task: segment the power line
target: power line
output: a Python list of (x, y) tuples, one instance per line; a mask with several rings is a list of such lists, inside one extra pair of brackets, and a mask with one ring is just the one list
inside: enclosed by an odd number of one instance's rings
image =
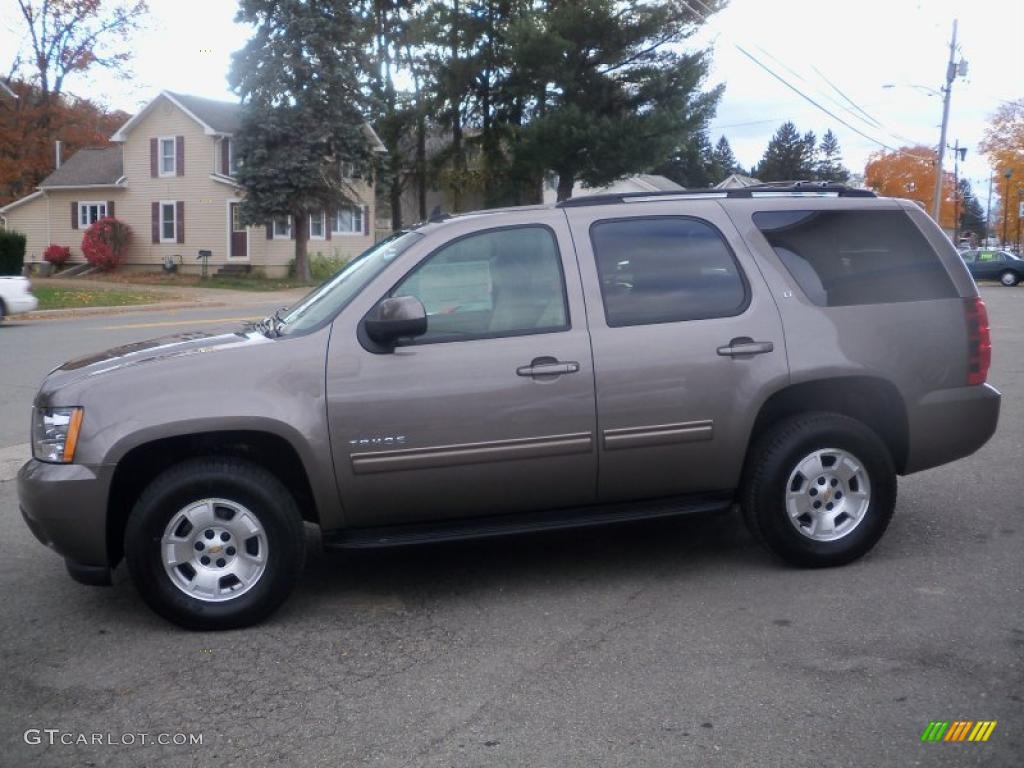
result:
[[(934, 159), (903, 151), (869, 135), (840, 117), (792, 84), (757, 58), (738, 43), (734, 42), (734, 47), (777, 80), (808, 102), (843, 125), (869, 141), (897, 154), (904, 155), (934, 164)], [(701, 13), (683, 0), (683, 4), (707, 23), (708, 16)], [(807, 80), (780, 61), (782, 66), (799, 78), (807, 83)], [(700, 0), (693, 0), (711, 13), (715, 12)], [(900, 137), (895, 134), (891, 134), (896, 138), (907, 141), (906, 137)], [(778, 61), (773, 55), (765, 51), (767, 55)]]

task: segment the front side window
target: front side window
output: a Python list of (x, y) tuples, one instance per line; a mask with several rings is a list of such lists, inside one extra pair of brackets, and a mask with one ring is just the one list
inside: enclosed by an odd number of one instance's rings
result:
[(349, 262), (336, 274), (325, 283), (314, 290), (283, 314), (283, 325), (281, 331), (285, 335), (307, 332), (319, 327), (335, 316), (376, 277), (401, 254), (424, 236), (420, 233), (402, 231), (373, 245), (359, 256)]
[(414, 296), (422, 302), (428, 314), (428, 331), (416, 343), (463, 340), (559, 331), (568, 329), (568, 313), (560, 257), (552, 231), (542, 226), (528, 226), (483, 232), (461, 238), (441, 248), (423, 262), (390, 292), (390, 296)]
[(176, 175), (176, 149), (174, 137), (163, 137), (159, 139), (160, 154), (159, 152), (160, 168), (160, 176)]
[(818, 306), (846, 306), (956, 297), (956, 290), (938, 255), (907, 215), (901, 211), (869, 210), (797, 210), (754, 213), (753, 221), (808, 298)]
[(355, 234), (362, 235), (364, 227), (363, 218), (363, 208), (360, 206), (343, 206), (336, 211), (334, 218), (332, 232), (336, 234)]
[(96, 221), (107, 216), (107, 207), (106, 202), (86, 202), (78, 202), (79, 228), (87, 228)]
[(273, 221), (273, 235), (275, 239), (289, 239), (291, 236), (291, 216), (286, 216), (284, 217), (275, 217)]
[(325, 235), (325, 213), (322, 211), (310, 214), (310, 219), (309, 232), (311, 238), (320, 239), (324, 239)]
[(612, 327), (685, 321), (738, 315), (745, 309), (748, 301), (746, 284), (730, 249), (716, 229), (706, 222), (697, 219), (677, 217), (654, 217), (596, 222), (591, 228), (591, 236), (600, 280), (607, 324)]
[(161, 242), (177, 242), (176, 203), (171, 201), (165, 201), (160, 203), (160, 238)]

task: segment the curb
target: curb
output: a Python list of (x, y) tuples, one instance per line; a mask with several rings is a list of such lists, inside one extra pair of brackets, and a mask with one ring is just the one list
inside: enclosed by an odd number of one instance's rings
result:
[(113, 315), (140, 312), (215, 307), (227, 306), (225, 302), (167, 302), (162, 303), (131, 305), (120, 307), (91, 307), (39, 310), (11, 317), (12, 320), (24, 320), (28, 321), (62, 319), (84, 316), (99, 315)]

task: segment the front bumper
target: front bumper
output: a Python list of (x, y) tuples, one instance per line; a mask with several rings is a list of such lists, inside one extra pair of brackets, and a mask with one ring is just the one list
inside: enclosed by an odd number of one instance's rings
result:
[(73, 464), (51, 464), (32, 459), (24, 465), (18, 473), (17, 486), (20, 508), (27, 525), (38, 540), (69, 560), (69, 572), (75, 577), (75, 565), (87, 568), (109, 568), (106, 537), (107, 504), (114, 467)]
[(941, 465), (972, 454), (986, 443), (996, 431), (1000, 409), (1001, 393), (989, 384), (939, 390), (929, 393), (908, 410), (910, 443), (904, 475)]

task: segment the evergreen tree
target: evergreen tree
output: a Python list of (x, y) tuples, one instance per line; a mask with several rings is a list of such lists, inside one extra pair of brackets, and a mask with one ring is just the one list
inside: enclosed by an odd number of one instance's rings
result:
[(813, 146), (814, 138), (813, 132), (801, 137), (793, 123), (787, 120), (776, 132), (770, 141), (765, 153), (757, 167), (755, 175), (762, 181), (786, 181), (812, 178), (814, 174), (813, 164), (813, 151), (808, 148)]
[(833, 132), (829, 129), (823, 137), (818, 150), (815, 178), (822, 181), (845, 183), (850, 179), (850, 171), (843, 166), (839, 142)]
[(974, 193), (970, 181), (965, 178), (961, 178), (958, 183), (959, 187), (959, 212), (960, 216), (959, 227), (961, 234), (972, 233), (980, 239), (987, 236), (986, 229), (985, 212), (978, 199)]
[(308, 283), (310, 274), (307, 252), (310, 213), (354, 201), (356, 196), (341, 172), (341, 162), (349, 162), (368, 172), (371, 151), (366, 135), (363, 111), (365, 99), (360, 79), (366, 70), (364, 30), (371, 28), (360, 15), (359, 6), (340, 0), (240, 0), (237, 21), (255, 26), (253, 37), (233, 58), (229, 82), (242, 98), (241, 127), (234, 137), (240, 162), (236, 178), (246, 192), (240, 208), (244, 223), (264, 224), (278, 217), (291, 216), (295, 250), (295, 268), (298, 279)]
[(709, 68), (705, 53), (682, 53), (669, 47), (689, 37), (703, 20), (685, 1), (675, 0), (654, 4), (639, 0), (545, 0), (513, 27), (512, 48), (521, 83), (532, 96), (529, 119), (522, 127), (514, 152), (519, 165), (552, 171), (558, 176), (558, 199), (570, 198), (576, 180), (591, 186), (602, 186), (617, 178), (655, 166), (710, 120), (722, 87), (706, 92), (699, 90)]
[(730, 145), (724, 134), (719, 139), (714, 148), (711, 154), (711, 163), (712, 167), (713, 183), (717, 184), (729, 176), (734, 173), (741, 173), (742, 171), (737, 162)]
[(719, 179), (712, 147), (707, 133), (702, 130), (690, 136), (678, 146), (667, 161), (655, 167), (654, 172), (664, 176), (686, 188), (693, 189), (708, 188), (721, 181), (724, 176)]

